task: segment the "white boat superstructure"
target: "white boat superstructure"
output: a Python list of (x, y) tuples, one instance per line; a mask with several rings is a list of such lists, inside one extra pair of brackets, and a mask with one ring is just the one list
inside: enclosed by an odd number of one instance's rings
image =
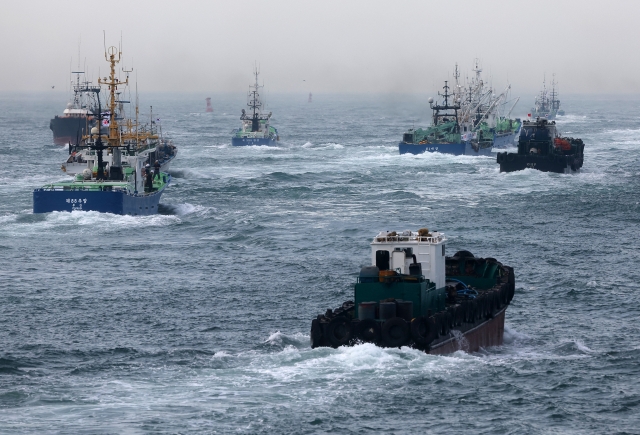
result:
[(445, 286), (445, 246), (447, 239), (444, 233), (438, 232), (430, 232), (425, 228), (416, 231), (407, 230), (403, 231), (383, 231), (377, 234), (371, 243), (372, 254), (371, 252), (372, 265), (377, 265), (381, 261), (389, 261), (387, 269), (403, 274), (409, 274), (411, 265), (417, 263), (421, 265), (422, 273), (427, 279), (436, 284), (436, 288), (441, 288)]

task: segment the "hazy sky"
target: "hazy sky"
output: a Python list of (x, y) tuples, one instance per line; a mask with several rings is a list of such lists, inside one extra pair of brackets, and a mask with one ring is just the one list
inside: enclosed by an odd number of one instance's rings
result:
[(464, 72), (470, 72), (474, 58), (480, 58), (486, 80), (490, 78), (497, 89), (511, 83), (514, 94), (536, 93), (544, 76), (555, 72), (562, 93), (640, 93), (640, 0), (480, 1), (445, 0), (431, 1), (354, 1), (344, 0), (302, 1), (267, 0), (205, 1), (174, 0), (89, 2), (85, 1), (2, 0), (0, 18), (1, 58), (0, 91), (68, 88), (70, 66), (77, 67), (79, 39), (83, 64), (95, 81), (99, 71), (103, 77), (108, 69), (103, 56), (103, 29), (106, 33), (107, 46), (117, 45), (123, 35), (123, 66), (134, 68), (141, 91), (241, 91), (247, 89), (255, 60), (261, 67), (261, 76), (269, 92), (409, 92), (430, 93), (451, 75), (456, 61)]

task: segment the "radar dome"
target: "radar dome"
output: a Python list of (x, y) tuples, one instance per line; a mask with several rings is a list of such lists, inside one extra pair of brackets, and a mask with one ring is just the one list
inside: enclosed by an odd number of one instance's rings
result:
[(91, 134), (93, 135), (94, 134), (98, 134), (98, 129), (97, 127), (93, 127), (91, 130)]
[(433, 103), (433, 99), (434, 98), (430, 97), (429, 96), (428, 103)]

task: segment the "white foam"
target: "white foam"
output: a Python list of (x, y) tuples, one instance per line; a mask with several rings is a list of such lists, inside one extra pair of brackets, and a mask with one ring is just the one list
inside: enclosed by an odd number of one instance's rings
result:
[(200, 216), (206, 215), (210, 212), (214, 212), (217, 210), (213, 207), (208, 207), (200, 205), (195, 205), (188, 203), (183, 203), (179, 204), (165, 204), (163, 205), (172, 209), (176, 215), (181, 216), (186, 216), (192, 214)]
[(505, 324), (504, 331), (504, 344), (513, 344), (516, 342), (521, 342), (531, 339), (528, 335), (519, 332), (514, 328), (509, 326)]

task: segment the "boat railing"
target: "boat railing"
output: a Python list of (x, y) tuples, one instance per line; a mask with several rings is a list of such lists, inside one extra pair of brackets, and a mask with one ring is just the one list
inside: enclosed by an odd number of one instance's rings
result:
[(416, 275), (394, 274), (396, 275), (376, 276), (361, 276), (357, 278), (357, 284), (372, 283), (392, 283), (396, 282), (417, 283), (428, 281), (424, 275)]
[(391, 235), (393, 236), (385, 235), (379, 235), (375, 237), (374, 242), (379, 243), (387, 243), (410, 242), (415, 242), (419, 243), (432, 244), (439, 243), (445, 240), (444, 234), (424, 236), (412, 233), (408, 235), (403, 234)]
[(77, 185), (73, 186), (53, 185), (48, 185), (41, 188), (35, 190), (44, 191), (63, 191), (67, 192), (72, 191), (85, 191), (83, 192), (92, 191), (105, 191), (124, 192), (128, 192), (129, 190), (128, 186), (99, 185)]

